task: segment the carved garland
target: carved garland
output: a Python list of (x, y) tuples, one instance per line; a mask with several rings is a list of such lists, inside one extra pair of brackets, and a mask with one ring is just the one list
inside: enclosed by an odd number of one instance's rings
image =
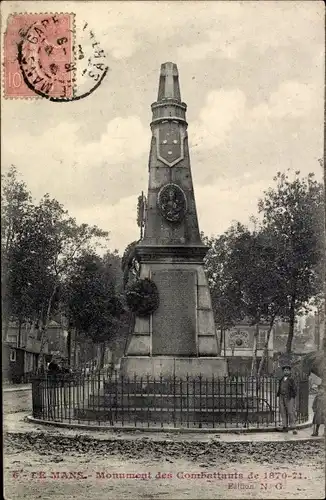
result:
[(144, 279), (139, 279), (129, 285), (126, 290), (126, 298), (127, 304), (131, 311), (135, 313), (138, 316), (147, 316), (154, 312), (158, 308), (159, 304), (159, 296), (158, 291), (156, 285), (151, 279), (146, 278)]
[(132, 276), (138, 278), (139, 270), (139, 263), (136, 256), (135, 249), (140, 240), (131, 243), (127, 246), (123, 255), (121, 263), (121, 267), (123, 272), (123, 283), (125, 289)]

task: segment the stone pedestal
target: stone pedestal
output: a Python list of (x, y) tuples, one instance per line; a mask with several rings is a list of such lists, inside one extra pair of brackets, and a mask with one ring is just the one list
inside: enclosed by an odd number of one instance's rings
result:
[(220, 376), (220, 377), (227, 376), (227, 363), (225, 358), (219, 357), (207, 357), (203, 358), (197, 357), (168, 357), (158, 356), (152, 357), (136, 356), (122, 357), (121, 366), (121, 370), (124, 375), (131, 378), (135, 375), (138, 377), (149, 377), (158, 380), (162, 377), (164, 379), (174, 377), (181, 378), (185, 380), (187, 376), (192, 377), (196, 377), (201, 375), (204, 379)]
[(139, 245), (137, 249), (141, 262), (141, 278), (150, 278), (156, 283), (160, 296), (159, 308), (149, 317), (143, 318), (137, 317), (134, 329), (126, 354), (121, 363), (122, 374), (129, 376), (140, 376), (145, 374), (183, 377), (201, 374), (206, 377), (227, 375), (227, 364), (226, 359), (218, 357), (218, 346), (210, 295), (202, 260), (206, 250), (204, 246), (182, 247), (184, 246), (167, 247), (153, 246), (147, 247)]

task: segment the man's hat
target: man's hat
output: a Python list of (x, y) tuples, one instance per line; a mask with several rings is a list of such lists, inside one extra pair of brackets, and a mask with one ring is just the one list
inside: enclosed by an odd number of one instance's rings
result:
[(288, 363), (286, 363), (282, 365), (282, 369), (283, 371), (286, 367), (287, 368), (291, 369), (292, 368), (290, 364)]

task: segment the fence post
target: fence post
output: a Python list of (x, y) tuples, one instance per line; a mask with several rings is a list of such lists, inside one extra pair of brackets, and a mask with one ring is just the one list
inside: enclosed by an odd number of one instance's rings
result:
[(41, 384), (41, 380), (39, 377), (35, 377), (32, 381), (32, 397), (33, 417), (36, 418), (40, 418), (42, 415), (42, 395)]

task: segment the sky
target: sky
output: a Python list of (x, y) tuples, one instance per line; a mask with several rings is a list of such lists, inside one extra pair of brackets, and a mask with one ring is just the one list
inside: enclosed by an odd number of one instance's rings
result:
[(182, 101), (186, 102), (191, 164), (200, 229), (208, 235), (223, 233), (236, 219), (247, 224), (250, 216), (257, 214), (257, 201), (273, 183), (273, 178), (278, 171), (299, 171), (304, 175), (314, 171), (318, 179), (323, 176), (318, 159), (323, 157), (324, 83), (324, 6), (322, 1), (262, 1), (110, 2), (2, 2), (2, 37), (5, 29), (8, 15), (15, 12), (74, 12), (79, 26), (87, 21), (105, 53), (110, 70), (97, 90), (84, 99), (67, 103), (57, 103), (42, 99), (2, 99), (2, 170), (15, 165), (37, 201), (46, 193), (59, 200), (79, 222), (94, 224), (110, 232), (109, 249), (122, 252), (128, 243), (139, 238), (136, 216), (137, 198), (141, 191), (147, 193), (151, 111), (150, 106), (157, 98), (160, 65), (170, 60), (178, 65)]

